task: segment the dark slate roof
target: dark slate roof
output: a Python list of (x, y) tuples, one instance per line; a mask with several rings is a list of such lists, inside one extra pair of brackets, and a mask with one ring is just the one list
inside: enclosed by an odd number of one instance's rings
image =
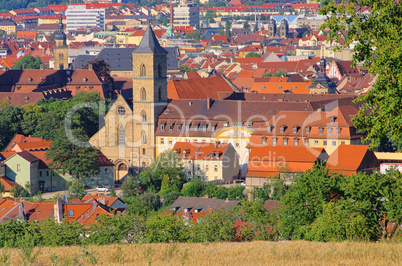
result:
[(18, 155), (30, 163), (34, 162), (35, 161), (40, 160), (35, 156), (30, 153), (31, 152), (25, 151), (21, 151), (23, 152), (18, 153)]
[(146, 28), (146, 30), (138, 48), (135, 51), (135, 53), (145, 53), (162, 54), (166, 54), (168, 53), (165, 49), (161, 47), (150, 25)]
[(228, 210), (240, 204), (240, 201), (226, 200), (206, 198), (190, 197), (179, 196), (176, 200), (171, 206), (171, 207), (176, 209), (179, 212), (183, 212), (185, 208), (191, 208), (189, 212), (193, 212), (196, 208), (200, 212), (208, 212), (209, 207), (214, 211), (222, 209)]
[(97, 59), (102, 59), (109, 64), (112, 71), (130, 71), (133, 69), (132, 56), (133, 51), (134, 52), (135, 48), (129, 47), (131, 48), (106, 48), (102, 49), (100, 53), (97, 55)]
[(165, 47), (164, 49), (168, 52), (167, 57), (167, 69), (170, 70), (175, 70), (179, 69), (178, 63), (179, 59), (178, 59), (180, 55), (179, 54), (178, 48), (177, 46), (175, 47)]
[(97, 57), (93, 55), (78, 55), (74, 60), (72, 63), (73, 69), (83, 69), (83, 67), (90, 61), (92, 61)]

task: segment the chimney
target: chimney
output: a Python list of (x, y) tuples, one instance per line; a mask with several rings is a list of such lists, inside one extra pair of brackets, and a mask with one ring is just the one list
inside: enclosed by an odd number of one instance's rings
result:
[(41, 135), (41, 140), (44, 140), (44, 135)]
[(209, 96), (207, 99), (207, 109), (209, 110), (211, 107), (213, 103), (213, 101)]
[(174, 5), (172, 2), (170, 5), (170, 25), (172, 28), (173, 30), (173, 18), (174, 16), (173, 17), (174, 11), (174, 7), (173, 9)]
[(211, 197), (209, 195), (205, 195), (204, 198), (209, 199)]
[(229, 202), (229, 198), (226, 198), (226, 202)]
[(208, 213), (212, 213), (213, 212), (212, 208), (208, 208)]
[(99, 198), (99, 202), (104, 205), (105, 205), (105, 196), (100, 196)]
[(61, 223), (61, 222), (63, 218), (63, 213), (62, 200), (61, 198), (57, 198), (56, 204), (54, 206), (54, 217), (56, 221), (56, 222)]
[(88, 70), (93, 70), (93, 68), (92, 64), (88, 64)]

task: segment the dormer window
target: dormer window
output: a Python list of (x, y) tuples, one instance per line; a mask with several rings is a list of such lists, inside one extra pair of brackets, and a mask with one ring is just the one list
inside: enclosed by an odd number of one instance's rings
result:
[(319, 130), (319, 135), (323, 135), (323, 128), (320, 127)]
[(273, 138), (272, 141), (272, 145), (275, 146), (277, 145), (277, 138)]
[(294, 140), (294, 146), (298, 146), (299, 142), (299, 140), (300, 139), (296, 138)]
[(272, 132), (272, 126), (269, 125), (267, 128), (267, 132), (270, 133)]
[(224, 123), (223, 121), (223, 127), (228, 127), (229, 122), (225, 121)]
[(247, 128), (250, 129), (252, 128), (253, 123), (251, 122), (247, 122)]
[(204, 124), (203, 131), (207, 131), (207, 127), (209, 126), (205, 125)]
[(186, 156), (186, 151), (183, 151), (182, 155), (184, 159)]
[(327, 133), (329, 136), (332, 135), (332, 131), (333, 129), (332, 128), (328, 128), (328, 132)]
[(216, 153), (215, 156), (216, 159), (219, 159), (219, 153)]
[(281, 126), (280, 129), (280, 133), (284, 133), (284, 132), (286, 128), (286, 126)]
[(289, 139), (285, 138), (283, 140), (283, 145), (286, 146), (288, 145), (288, 140)]
[(337, 131), (337, 136), (340, 136), (341, 134), (341, 128), (338, 128)]
[(173, 124), (170, 124), (169, 127), (169, 131), (172, 131), (173, 129)]
[(293, 133), (296, 134), (298, 130), (299, 127), (298, 126), (294, 126), (293, 129)]
[(262, 138), (262, 144), (265, 145), (266, 145), (267, 138), (263, 137), (265, 138)]
[(198, 131), (198, 125), (195, 125), (194, 127), (194, 131)]
[(180, 132), (182, 128), (182, 125), (180, 124), (181, 125), (177, 125), (177, 131)]
[(337, 117), (333, 116), (331, 117), (330, 118), (330, 124), (333, 124), (335, 122), (336, 118)]
[(310, 127), (306, 127), (306, 134), (309, 134), (311, 129)]
[(162, 124), (160, 128), (161, 131), (164, 131), (165, 129), (165, 124)]

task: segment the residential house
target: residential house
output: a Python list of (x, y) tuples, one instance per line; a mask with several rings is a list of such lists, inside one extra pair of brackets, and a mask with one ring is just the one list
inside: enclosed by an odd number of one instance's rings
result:
[(240, 201), (215, 199), (209, 198), (209, 196), (205, 196), (204, 198), (179, 196), (174, 203), (172, 203), (171, 208), (167, 213), (183, 217), (186, 221), (190, 221), (196, 223), (200, 221), (206, 215), (215, 211), (220, 210), (230, 210), (236, 206), (240, 206)]
[(0, 19), (0, 30), (4, 31), (7, 35), (18, 32), (17, 31), (17, 27), (16, 23), (12, 20), (6, 19)]
[(231, 183), (233, 179), (237, 178), (239, 174), (239, 157), (233, 146), (229, 143), (222, 143), (218, 142), (214, 143), (188, 142), (176, 142), (173, 149), (182, 160), (187, 173), (188, 179), (201, 178), (206, 182), (225, 183)]

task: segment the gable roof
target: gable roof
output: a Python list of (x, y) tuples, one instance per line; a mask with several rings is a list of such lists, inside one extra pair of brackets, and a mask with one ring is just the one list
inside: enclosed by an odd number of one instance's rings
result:
[(162, 54), (166, 54), (168, 53), (165, 49), (161, 47), (150, 25), (148, 25), (147, 29), (146, 29), (138, 48), (135, 51), (135, 53), (145, 53)]
[(219, 209), (229, 210), (236, 206), (240, 204), (240, 201), (206, 198), (190, 197), (179, 196), (174, 203), (170, 206), (178, 211), (176, 212), (184, 212), (184, 209), (190, 208), (189, 212), (193, 212), (197, 209), (197, 212), (208, 212), (208, 209), (212, 209), (212, 211), (221, 210)]
[(0, 181), (4, 186), (4, 191), (11, 191), (13, 186), (19, 187), (17, 188), (22, 188), (22, 186), (8, 178), (9, 177), (4, 176), (2, 177), (0, 177)]
[(168, 98), (173, 99), (208, 99), (206, 98), (218, 99), (218, 92), (233, 92), (233, 90), (223, 77), (211, 77), (209, 78), (203, 78), (191, 79), (177, 80), (169, 81), (167, 88)]

